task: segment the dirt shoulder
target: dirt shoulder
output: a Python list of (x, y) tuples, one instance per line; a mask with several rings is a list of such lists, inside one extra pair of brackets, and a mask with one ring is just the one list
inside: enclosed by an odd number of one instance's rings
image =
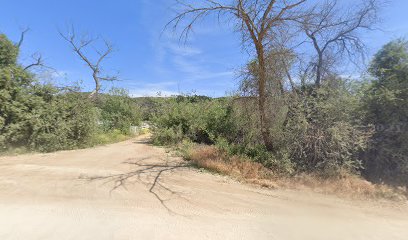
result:
[(214, 175), (191, 168), (181, 159), (170, 156), (164, 149), (153, 147), (146, 142), (146, 136), (119, 143), (87, 149), (46, 154), (36, 154), (7, 157), (0, 157), (0, 239), (22, 239), (26, 240), (51, 239), (251, 239), (408, 239), (408, 208), (403, 204), (390, 204), (386, 202), (372, 202), (352, 201), (314, 193), (297, 191), (269, 190), (238, 183), (226, 177)]

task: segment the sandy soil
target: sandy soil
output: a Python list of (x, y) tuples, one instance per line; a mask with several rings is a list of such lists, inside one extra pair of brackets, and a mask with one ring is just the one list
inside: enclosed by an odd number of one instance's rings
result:
[(408, 239), (408, 209), (404, 204), (372, 203), (343, 200), (333, 197), (304, 192), (268, 190), (238, 183), (226, 177), (218, 176), (187, 167), (184, 162), (171, 156), (162, 149), (148, 145), (145, 138), (141, 137), (130, 141), (90, 149), (0, 158), (0, 240), (22, 240), (73, 239), (77, 240), (138, 239), (257, 239), (312, 240), (361, 239), (375, 240)]

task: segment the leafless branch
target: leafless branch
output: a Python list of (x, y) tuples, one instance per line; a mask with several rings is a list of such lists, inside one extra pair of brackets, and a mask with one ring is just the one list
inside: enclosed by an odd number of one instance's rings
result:
[(51, 68), (47, 66), (44, 64), (44, 61), (42, 55), (40, 53), (36, 53), (31, 56), (31, 57), (33, 60), (33, 62), (25, 67), (24, 66), (24, 70), (28, 70), (35, 67), (38, 67)]
[(94, 44), (100, 38), (93, 38), (86, 35), (83, 35), (78, 38), (76, 35), (75, 29), (72, 25), (70, 29), (67, 33), (58, 32), (64, 40), (69, 43), (70, 46), (74, 52), (92, 71), (92, 76), (95, 83), (95, 88), (89, 96), (91, 98), (96, 97), (101, 89), (101, 81), (114, 81), (118, 79), (118, 76), (100, 75), (103, 71), (101, 66), (103, 62), (113, 51), (113, 45), (107, 41), (108, 40), (103, 39), (104, 45), (104, 49), (101, 51), (95, 48), (94, 50), (97, 56), (97, 59), (93, 60), (86, 54), (85, 49), (90, 46)]
[[(373, 30), (373, 26), (378, 20), (377, 12), (380, 0), (373, 0), (363, 1), (359, 6), (352, 9), (344, 9), (340, 7), (337, 0), (327, 0), (322, 4), (318, 4), (308, 11), (312, 12), (299, 22), (305, 34), (312, 44), (317, 56), (314, 65), (315, 85), (319, 86), (325, 74), (328, 73), (331, 63), (336, 59), (340, 59), (344, 57), (353, 62), (359, 58), (365, 59), (365, 45), (359, 36), (360, 30)], [(354, 2), (353, 6), (357, 6)]]
[(27, 27), (23, 29), (20, 35), (20, 38), (17, 44), (16, 43), (17, 48), (20, 48), (22, 45), (24, 41), (25, 35), (25, 34), (31, 29)]

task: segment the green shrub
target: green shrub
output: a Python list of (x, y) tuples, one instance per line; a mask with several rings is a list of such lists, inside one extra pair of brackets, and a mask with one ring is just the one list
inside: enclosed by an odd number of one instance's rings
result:
[(154, 133), (152, 139), (153, 144), (158, 145), (174, 145), (180, 142), (184, 139), (184, 136), (180, 125), (169, 128), (155, 128)]
[(136, 105), (131, 99), (128, 95), (127, 91), (123, 89), (113, 88), (108, 94), (104, 96), (104, 97), (99, 104), (101, 111), (101, 119), (100, 119), (103, 130), (106, 132), (112, 131), (116, 129), (121, 131), (124, 134), (130, 134), (130, 126), (140, 125), (140, 119), (139, 110)]
[(264, 166), (272, 170), (277, 174), (288, 175), (294, 172), (294, 166), (291, 160), (288, 155), (282, 152), (276, 153), (269, 152), (264, 145), (260, 144), (254, 145), (247, 145), (236, 143), (230, 143), (225, 139), (219, 138), (216, 143), (217, 148), (231, 156), (241, 156), (250, 159), (255, 162), (260, 163)]
[(345, 169), (351, 171), (358, 170), (361, 166), (361, 162), (359, 158), (359, 152), (366, 147), (370, 133), (367, 129), (361, 128), (358, 120), (353, 117), (356, 106), (356, 97), (350, 93), (343, 81), (339, 79), (336, 87), (327, 85), (317, 89), (313, 95), (307, 95), (299, 99), (295, 104), (291, 106), (287, 121), (284, 130), (285, 147), (297, 169), (301, 171), (317, 171), (324, 175), (332, 175)]
[(78, 94), (60, 93), (55, 87), (48, 85), (41, 85), (34, 82), (27, 73), (22, 72), (20, 68), (14, 68), (8, 67), (0, 70), (0, 84), (6, 85), (0, 92), (0, 99), (2, 103), (0, 107), (1, 118), (0, 131), (0, 141), (2, 141), (3, 151), (9, 148), (22, 147), (26, 147), (32, 150), (45, 151), (47, 152), (65, 149), (70, 149), (87, 146), (88, 142), (92, 139), (97, 127), (96, 123), (97, 117), (96, 111), (91, 102), (86, 98)]
[(0, 67), (0, 145), (6, 147), (10, 145), (21, 145), (26, 144), (30, 134), (29, 121), (36, 117), (31, 110), (41, 107), (43, 102), (41, 97), (38, 97), (32, 94), (32, 90), (31, 86), (32, 80), (31, 76), (18, 66), (9, 66), (5, 67)]
[(29, 146), (33, 149), (47, 152), (68, 149), (80, 148), (90, 146), (93, 139), (97, 131), (97, 111), (90, 100), (79, 94), (68, 93), (66, 94), (59, 94), (51, 97), (51, 100), (45, 102), (44, 108), (38, 108), (34, 111), (36, 118), (30, 121), (32, 132), (29, 141)]
[(251, 124), (246, 124), (248, 115), (244, 114), (242, 115), (235, 113), (230, 99), (213, 99), (194, 97), (184, 97), (183, 96), (168, 99), (163, 103), (158, 112), (153, 119), (153, 143), (160, 145), (175, 145), (181, 141), (185, 141), (208, 144), (214, 144), (220, 149), (232, 156), (237, 155), (248, 157), (254, 161), (261, 163), (265, 166), (275, 170), (275, 172), (287, 174), (293, 172), (293, 166), (287, 154), (279, 154), (268, 152), (262, 144), (249, 140), (245, 134), (252, 131)]
[(137, 98), (133, 98), (132, 100), (136, 105), (140, 112), (141, 118), (144, 121), (151, 121), (154, 115), (155, 116), (156, 115), (162, 102), (166, 100), (164, 98), (156, 97), (139, 97)]
[(124, 135), (121, 131), (116, 129), (108, 132), (99, 131), (101, 132), (96, 133), (90, 142), (90, 145), (97, 145), (106, 144), (123, 141), (129, 139), (129, 137), (128, 135)]
[(370, 72), (373, 78), (372, 81), (363, 86), (361, 102), (362, 102), (361, 112), (363, 113), (365, 124), (375, 126), (375, 132), (370, 142), (369, 148), (364, 154), (365, 175), (370, 179), (377, 182), (385, 182), (400, 185), (408, 185), (408, 127), (407, 123), (408, 115), (408, 45), (407, 41), (401, 40), (397, 40), (385, 45), (375, 56), (370, 67)]
[(234, 127), (230, 108), (227, 101), (222, 99), (213, 100), (197, 98), (177, 97), (175, 98), (171, 98), (167, 101), (163, 103), (158, 112), (153, 118), (153, 133), (157, 143), (161, 142), (163, 144), (175, 143), (185, 138), (189, 139), (194, 142), (199, 143), (213, 144), (218, 137), (230, 135), (234, 132)]

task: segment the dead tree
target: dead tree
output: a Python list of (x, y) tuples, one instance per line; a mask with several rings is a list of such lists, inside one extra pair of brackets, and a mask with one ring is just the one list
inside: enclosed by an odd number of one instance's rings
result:
[(180, 37), (186, 39), (194, 24), (200, 19), (209, 15), (214, 14), (220, 18), (224, 16), (235, 22), (236, 29), (242, 34), (242, 44), (255, 50), (257, 65), (257, 70), (258, 104), (262, 138), (265, 145), (268, 150), (273, 151), (275, 147), (271, 139), (266, 109), (266, 93), (267, 77), (266, 54), (270, 46), (270, 40), (275, 28), (283, 25), (290, 21), (299, 19), (302, 12), (297, 10), (306, 0), (232, 0), (228, 1), (206, 0), (199, 1), (199, 4), (193, 4), (180, 0), (175, 1), (183, 8), (167, 25), (177, 29), (180, 25), (184, 25)]
[(62, 38), (67, 41), (74, 52), (81, 60), (85, 62), (87, 66), (91, 69), (92, 73), (92, 77), (94, 81), (95, 85), (94, 90), (90, 93), (89, 98), (96, 98), (101, 90), (101, 81), (113, 81), (118, 80), (117, 76), (103, 75), (102, 63), (113, 51), (113, 45), (104, 39), (103, 40), (104, 46), (104, 50), (100, 51), (94, 48), (97, 55), (97, 59), (93, 60), (86, 54), (85, 49), (95, 43), (100, 38), (93, 38), (83, 35), (78, 39), (75, 32), (75, 29), (72, 27), (70, 31), (66, 34), (59, 32)]
[(364, 57), (365, 49), (365, 45), (359, 36), (360, 30), (372, 30), (372, 26), (378, 21), (377, 14), (379, 4), (377, 0), (365, 0), (359, 5), (354, 2), (352, 8), (343, 9), (339, 5), (337, 0), (328, 0), (322, 4), (316, 5), (309, 10), (310, 14), (307, 14), (300, 22), (301, 27), (307, 37), (310, 41), (316, 53), (316, 59), (313, 63), (312, 71), (315, 78), (314, 85), (319, 87), (325, 74), (329, 72), (330, 64), (340, 59), (346, 59), (352, 62), (357, 58)]

